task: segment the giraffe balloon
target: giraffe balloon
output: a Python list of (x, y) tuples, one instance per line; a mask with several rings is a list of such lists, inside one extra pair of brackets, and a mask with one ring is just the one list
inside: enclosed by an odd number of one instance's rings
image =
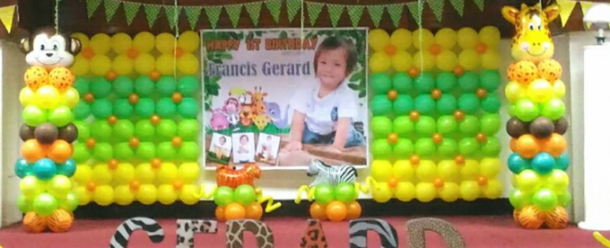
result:
[(542, 10), (540, 3), (530, 8), (525, 4), (521, 4), (521, 11), (514, 7), (506, 6), (502, 8), (502, 13), (505, 19), (515, 26), (516, 34), (513, 39), (511, 51), (512, 55), (515, 60), (528, 60), (535, 62), (551, 58), (554, 53), (554, 46), (548, 24), (558, 17), (560, 8), (556, 5), (552, 5)]

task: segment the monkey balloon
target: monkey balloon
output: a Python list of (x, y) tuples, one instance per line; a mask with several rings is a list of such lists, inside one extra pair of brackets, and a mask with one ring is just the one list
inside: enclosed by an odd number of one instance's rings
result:
[(42, 28), (34, 32), (31, 37), (22, 39), (21, 44), (21, 48), (24, 53), (26, 53), (26, 62), (32, 66), (41, 66), (50, 69), (57, 67), (69, 67), (74, 61), (74, 55), (80, 51), (81, 47), (80, 41), (65, 34), (58, 33), (54, 28), (46, 27), (47, 28)]

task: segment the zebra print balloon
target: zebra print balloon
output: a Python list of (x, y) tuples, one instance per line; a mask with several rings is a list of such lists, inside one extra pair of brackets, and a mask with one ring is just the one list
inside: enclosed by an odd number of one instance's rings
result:
[(310, 185), (310, 187), (320, 184), (324, 184), (326, 183), (335, 186), (341, 183), (345, 182), (350, 183), (354, 183), (358, 175), (357, 171), (354, 167), (349, 165), (345, 165), (333, 166), (326, 164), (320, 160), (312, 159), (307, 170), (307, 176), (311, 177), (315, 176), (314, 181)]
[(128, 247), (128, 242), (130, 237), (132, 233), (140, 229), (146, 232), (150, 240), (154, 243), (159, 243), (163, 241), (164, 237), (164, 232), (161, 226), (154, 220), (149, 218), (143, 217), (134, 217), (123, 222), (117, 229), (110, 242), (110, 248), (124, 248)]

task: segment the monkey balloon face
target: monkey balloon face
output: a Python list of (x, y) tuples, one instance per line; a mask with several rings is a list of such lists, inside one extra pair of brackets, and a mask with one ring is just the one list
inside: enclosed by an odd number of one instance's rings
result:
[(80, 50), (81, 46), (79, 41), (66, 35), (60, 34), (51, 28), (45, 28), (34, 33), (30, 38), (23, 39), (21, 43), (22, 50), (26, 53), (26, 62), (32, 66), (41, 66), (46, 68), (65, 67), (69, 67), (74, 61), (74, 54), (77, 54)]

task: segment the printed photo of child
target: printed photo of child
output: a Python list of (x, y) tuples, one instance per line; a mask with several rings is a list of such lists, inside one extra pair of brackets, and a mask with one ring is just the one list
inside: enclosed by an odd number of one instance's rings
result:
[(255, 150), (254, 137), (254, 133), (232, 133), (233, 140), (237, 140), (233, 144), (233, 159), (235, 164), (251, 163), (254, 162)]
[(228, 136), (222, 135), (214, 132), (209, 150), (208, 157), (208, 161), (224, 164), (228, 164), (230, 158), (230, 154), (232, 146), (231, 143), (232, 138)]
[(268, 164), (273, 165), (277, 165), (277, 156), (279, 151), (280, 137), (263, 133), (262, 132), (259, 136), (256, 155), (256, 160), (259, 162)]

